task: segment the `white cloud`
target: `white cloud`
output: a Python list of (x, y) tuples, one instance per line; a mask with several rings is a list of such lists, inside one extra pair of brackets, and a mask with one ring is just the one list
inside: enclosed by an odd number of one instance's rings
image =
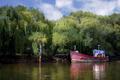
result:
[(42, 3), (40, 6), (40, 8), (43, 12), (44, 13), (46, 18), (49, 20), (57, 20), (61, 18), (62, 17), (63, 17), (62, 13), (56, 8), (55, 7), (51, 5), (46, 3)]
[(55, 3), (56, 7), (60, 8), (70, 6), (72, 6), (73, 2), (73, 0), (56, 0), (56, 5)]
[[(9, 2), (9, 0), (2, 0), (1, 3), (2, 3), (1, 6), (6, 5), (11, 5), (15, 6), (19, 5), (23, 5), (27, 7), (31, 7), (38, 8), (44, 13), (46, 18), (50, 20), (56, 20), (61, 18), (62, 16), (63, 18), (63, 14), (65, 15), (71, 13), (69, 12), (79, 11), (77, 10), (89, 11), (95, 13), (99, 15), (107, 15), (111, 14), (115, 12), (120, 13), (120, 0), (55, 0), (55, 4), (48, 3), (52, 1), (53, 0), (46, 0), (48, 1), (47, 4), (45, 0), (32, 0), (28, 2), (28, 0), (14, 0)], [(76, 2), (78, 2), (77, 4), (76, 6)]]
[(99, 15), (108, 15), (114, 13), (115, 8), (120, 8), (120, 0), (76, 0), (82, 7), (76, 8), (74, 2), (75, 0), (56, 0), (56, 2), (55, 6), (60, 9), (64, 8), (66, 11), (71, 12), (81, 10), (85, 11), (89, 11)]
[(99, 15), (107, 15), (113, 13), (114, 10), (116, 6), (116, 0), (112, 1), (112, 0), (111, 1), (101, 0), (86, 0), (90, 2), (89, 3), (85, 3), (82, 9), (82, 10), (87, 11), (89, 11), (95, 13)]
[[(78, 11), (78, 10), (89, 11), (99, 15), (108, 15), (114, 13), (116, 8), (119, 9), (120, 9), (120, 0), (76, 0), (81, 6), (80, 7), (76, 7), (75, 2), (75, 0), (60, 0), (56, 0), (55, 5), (42, 2), (41, 1), (39, 7), (45, 15), (46, 18), (50, 20), (57, 20), (61, 18), (62, 17), (63, 17), (64, 12), (68, 13)], [(64, 11), (61, 11), (62, 10)]]
[(64, 9), (65, 11), (64, 12), (68, 11), (67, 12), (69, 13), (74, 11), (78, 11), (76, 10), (78, 9), (73, 6), (74, 2), (74, 0), (56, 0), (55, 6), (59, 9)]
[(120, 9), (120, 0), (117, 1), (117, 5)]
[[(120, 7), (120, 0), (76, 0), (77, 1), (81, 4), (79, 5), (82, 5), (82, 7), (78, 8), (76, 8), (74, 2), (75, 0), (56, 0), (55, 6), (60, 9), (64, 8), (66, 11), (70, 12), (79, 11), (77, 10), (89, 11), (99, 15), (107, 15), (113, 13), (115, 8), (116, 8), (116, 4), (118, 6), (119, 5)], [(83, 4), (80, 3), (83, 2)]]

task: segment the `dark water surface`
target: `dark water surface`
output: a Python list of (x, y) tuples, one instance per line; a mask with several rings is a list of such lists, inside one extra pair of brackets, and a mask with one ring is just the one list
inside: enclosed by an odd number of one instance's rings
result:
[(120, 62), (111, 62), (107, 63), (74, 63), (70, 64), (64, 63), (45, 63), (41, 65), (39, 64), (1, 64), (0, 67), (0, 80), (120, 80)]

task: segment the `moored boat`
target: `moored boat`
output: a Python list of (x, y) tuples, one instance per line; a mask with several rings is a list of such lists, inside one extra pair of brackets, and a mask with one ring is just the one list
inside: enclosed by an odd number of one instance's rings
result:
[(104, 62), (109, 61), (109, 60), (108, 56), (105, 56), (105, 52), (102, 50), (93, 50), (93, 56), (85, 54), (80, 53), (79, 51), (75, 50), (76, 51), (72, 51), (70, 52), (71, 62)]

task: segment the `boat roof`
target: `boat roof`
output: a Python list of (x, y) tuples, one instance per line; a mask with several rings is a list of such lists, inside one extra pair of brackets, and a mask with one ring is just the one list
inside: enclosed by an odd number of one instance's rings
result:
[(94, 55), (96, 53), (104, 54), (106, 52), (104, 50), (100, 50), (94, 49), (93, 51)]

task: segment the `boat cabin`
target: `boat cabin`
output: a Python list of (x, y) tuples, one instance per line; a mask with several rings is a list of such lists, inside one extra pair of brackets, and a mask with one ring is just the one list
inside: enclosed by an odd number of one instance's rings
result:
[(93, 56), (96, 57), (105, 57), (105, 51), (104, 50), (100, 50), (94, 49), (93, 52)]

